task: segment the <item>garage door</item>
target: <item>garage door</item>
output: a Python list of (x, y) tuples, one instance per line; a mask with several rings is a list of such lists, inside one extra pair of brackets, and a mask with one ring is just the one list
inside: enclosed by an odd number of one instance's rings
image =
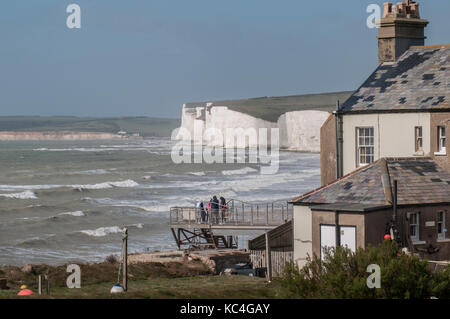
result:
[(324, 255), (325, 248), (337, 247), (336, 246), (336, 230), (335, 226), (321, 225), (320, 229), (321, 247), (321, 258), (323, 261), (324, 257), (325, 253)]
[(341, 246), (349, 248), (352, 252), (356, 252), (356, 227), (350, 227), (342, 226), (340, 227), (341, 235), (341, 239), (340, 237), (341, 242)]
[[(320, 225), (321, 251), (321, 258), (323, 261), (325, 247), (336, 247), (336, 230), (335, 226), (325, 225)], [(356, 227), (352, 226), (340, 226), (340, 241), (342, 246), (349, 248), (352, 252), (356, 252)]]

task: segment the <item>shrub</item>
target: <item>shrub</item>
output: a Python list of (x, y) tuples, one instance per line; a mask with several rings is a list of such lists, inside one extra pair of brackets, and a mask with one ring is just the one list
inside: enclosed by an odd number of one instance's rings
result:
[[(394, 242), (387, 241), (378, 247), (370, 246), (365, 249), (359, 249), (354, 253), (344, 247), (333, 248), (325, 252), (324, 261), (316, 257), (308, 258), (307, 263), (303, 268), (299, 269), (296, 265), (290, 264), (285, 268), (283, 275), (279, 280), (282, 289), (281, 294), (287, 298), (335, 298), (344, 299), (393, 298), (408, 299), (429, 298), (433, 296), (440, 298), (450, 298), (450, 266), (446, 270), (432, 273), (426, 260), (401, 253)], [(368, 289), (366, 282), (369, 275), (366, 271), (369, 264), (376, 264), (380, 266), (381, 272), (381, 289)]]

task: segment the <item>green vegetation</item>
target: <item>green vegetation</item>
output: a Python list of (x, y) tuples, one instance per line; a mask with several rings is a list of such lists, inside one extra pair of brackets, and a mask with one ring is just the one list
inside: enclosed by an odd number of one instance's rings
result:
[(50, 117), (28, 116), (9, 116), (7, 117), (0, 117), (0, 131), (31, 131), (35, 132), (54, 131), (94, 132), (116, 133), (121, 130), (130, 133), (138, 133), (142, 136), (169, 137), (173, 129), (179, 127), (180, 121), (176, 119), (169, 119), (145, 117), (130, 117), (108, 118), (91, 118), (69, 117)]
[(114, 298), (145, 299), (149, 298), (156, 299), (238, 299), (267, 298), (277, 298), (277, 293), (275, 287), (264, 280), (265, 279), (245, 276), (219, 276), (208, 275), (204, 276), (198, 276), (174, 278), (153, 278), (136, 280), (132, 279), (129, 281), (127, 293), (116, 295), (109, 294), (114, 283), (114, 281), (88, 285), (82, 284), (81, 289), (70, 289), (66, 287), (52, 287), (50, 295), (37, 295), (22, 297), (17, 296), (18, 289), (10, 290), (0, 291), (0, 298), (27, 298), (40, 299), (44, 298), (65, 299), (69, 298), (74, 299), (80, 298), (85, 299), (97, 299)]
[[(204, 264), (198, 261), (189, 262), (147, 263), (132, 264), (129, 268), (129, 288), (127, 293), (118, 295), (111, 295), (110, 290), (117, 281), (118, 262), (105, 262), (97, 264), (89, 264), (81, 265), (81, 289), (70, 289), (66, 287), (66, 280), (68, 275), (66, 271), (67, 265), (55, 267), (44, 265), (27, 266), (22, 269), (10, 266), (0, 268), (0, 276), (8, 279), (9, 290), (0, 290), (0, 298), (82, 298), (86, 299), (111, 298), (143, 298), (206, 299), (233, 299), (270, 298), (277, 297), (277, 285), (269, 284), (262, 278), (243, 276), (214, 276)], [(49, 273), (51, 289), (51, 295), (36, 295), (24, 297), (17, 297), (21, 285), (25, 284), (36, 293), (38, 275)]]
[[(400, 252), (396, 244), (392, 242), (385, 242), (381, 247), (369, 247), (364, 250), (360, 249), (353, 253), (349, 250), (341, 247), (328, 251), (323, 262), (315, 256), (301, 269), (293, 265), (286, 267), (283, 278), (279, 280), (283, 298), (311, 298), (366, 299), (370, 298), (417, 299), (436, 297), (441, 298), (450, 298), (450, 267), (432, 272), (427, 261), (415, 256), (411, 256)], [(378, 264), (381, 269), (381, 289), (369, 289), (365, 283), (369, 275), (366, 271), (369, 264)]]

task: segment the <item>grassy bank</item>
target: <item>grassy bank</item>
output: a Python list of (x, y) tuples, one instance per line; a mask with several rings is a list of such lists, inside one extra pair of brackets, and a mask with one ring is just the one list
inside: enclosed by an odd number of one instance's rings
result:
[[(204, 264), (198, 261), (188, 261), (190, 262), (148, 263), (141, 263), (129, 265), (129, 288), (127, 293), (118, 295), (110, 295), (110, 289), (117, 281), (118, 264), (109, 262), (81, 265), (81, 289), (70, 289), (65, 285), (68, 274), (66, 270), (67, 266), (28, 265), (22, 268), (9, 266), (0, 268), (0, 276), (8, 279), (8, 290), (0, 290), (0, 298), (31, 298), (35, 299), (46, 298), (82, 298), (87, 299), (110, 298), (137, 298), (212, 299), (277, 298), (276, 285), (268, 283), (262, 278), (243, 276), (214, 276)], [(17, 296), (21, 285), (25, 284), (36, 293), (37, 287), (38, 275), (48, 274), (50, 278), (50, 295), (37, 295), (26, 297)]]
[(127, 293), (116, 295), (111, 295), (110, 290), (114, 282), (106, 282), (89, 285), (84, 285), (79, 289), (69, 289), (66, 287), (60, 287), (52, 288), (50, 295), (38, 295), (23, 297), (17, 296), (18, 289), (13, 289), (0, 291), (0, 299), (10, 298), (45, 299), (49, 298), (54, 299), (97, 299), (114, 298), (147, 299), (241, 299), (264, 298), (277, 298), (277, 292), (274, 285), (267, 283), (264, 278), (259, 278), (243, 276), (220, 276), (206, 275), (199, 276), (172, 278), (151, 278), (139, 280), (130, 280)]

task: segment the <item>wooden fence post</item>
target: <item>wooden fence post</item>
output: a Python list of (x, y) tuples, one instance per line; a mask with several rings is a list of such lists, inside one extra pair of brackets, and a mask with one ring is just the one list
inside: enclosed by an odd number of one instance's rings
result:
[(127, 282), (128, 277), (127, 260), (127, 254), (128, 234), (128, 229), (126, 228), (124, 228), (122, 233), (123, 237), (122, 253), (123, 261), (123, 287), (124, 291), (127, 291), (127, 286), (128, 280)]
[(41, 295), (42, 295), (42, 275), (39, 275), (38, 278), (38, 294)]
[(45, 274), (46, 284), (46, 292), (48, 296), (50, 293), (50, 283), (49, 274), (47, 274), (46, 276)]
[(266, 257), (267, 275), (267, 279), (270, 283), (272, 280), (272, 267), (271, 252), (270, 245), (269, 232), (266, 232), (265, 234), (266, 252)]

